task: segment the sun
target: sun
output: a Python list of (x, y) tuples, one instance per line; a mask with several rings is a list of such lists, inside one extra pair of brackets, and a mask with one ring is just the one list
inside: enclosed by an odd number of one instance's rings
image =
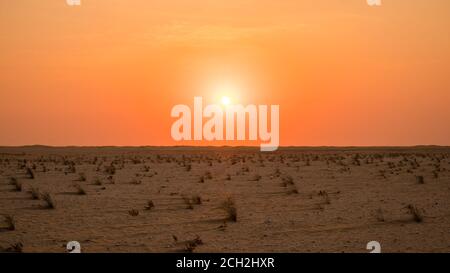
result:
[(216, 101), (220, 100), (220, 102), (223, 106), (227, 106), (233, 103), (234, 102), (235, 104), (239, 97), (240, 89), (238, 86), (228, 83), (222, 83), (215, 88), (216, 100)]
[(219, 82), (214, 85), (210, 90), (211, 96), (211, 100), (223, 106), (228, 106), (234, 104), (238, 104), (241, 99), (241, 95), (242, 91), (241, 87), (238, 84), (230, 82)]
[(223, 96), (221, 99), (222, 104), (226, 106), (230, 104), (231, 102), (231, 101), (230, 97), (226, 96)]

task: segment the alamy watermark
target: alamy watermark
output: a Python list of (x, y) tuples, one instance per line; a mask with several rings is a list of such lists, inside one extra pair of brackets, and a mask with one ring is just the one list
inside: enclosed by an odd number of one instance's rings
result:
[[(371, 6), (381, 6), (382, 4), (382, 0), (366, 0), (368, 5)], [(80, 6), (81, 4), (81, 0), (66, 0), (67, 5), (72, 6)]]
[(71, 241), (67, 243), (66, 248), (69, 253), (81, 253), (81, 244), (77, 241)]
[(381, 244), (377, 241), (371, 241), (367, 243), (366, 249), (371, 251), (369, 252), (371, 253), (381, 253)]
[(367, 4), (370, 6), (380, 6), (382, 5), (382, 1), (380, 0), (367, 0)]
[[(227, 105), (223, 106), (216, 104), (211, 104), (203, 107), (203, 97), (194, 97), (194, 112), (192, 117), (191, 108), (186, 105), (175, 105), (171, 111), (171, 117), (178, 118), (173, 124), (171, 128), (171, 135), (174, 140), (179, 141), (188, 141), (192, 140), (196, 141), (200, 141), (204, 140), (209, 141), (230, 141), (237, 140), (260, 141), (260, 151), (274, 151), (278, 149), (279, 143), (279, 105), (255, 105), (251, 104), (244, 107), (243, 105)], [(269, 110), (270, 112), (270, 131), (268, 125), (269, 121)], [(248, 121), (248, 138), (247, 135), (247, 119)], [(204, 118), (208, 120), (203, 124)]]
[(81, 4), (81, 0), (66, 0), (67, 5), (72, 6), (80, 6)]

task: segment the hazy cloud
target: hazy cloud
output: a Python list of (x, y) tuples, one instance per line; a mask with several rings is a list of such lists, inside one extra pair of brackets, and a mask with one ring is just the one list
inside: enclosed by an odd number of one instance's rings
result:
[(149, 32), (148, 39), (154, 42), (164, 44), (181, 44), (198, 45), (198, 46), (211, 44), (232, 42), (238, 40), (257, 37), (265, 37), (269, 35), (273, 35), (290, 32), (296, 32), (305, 29), (306, 26), (302, 24), (290, 25), (253, 26), (249, 27), (239, 26), (215, 25), (197, 25), (186, 23), (175, 23), (173, 24), (156, 26), (151, 28)]

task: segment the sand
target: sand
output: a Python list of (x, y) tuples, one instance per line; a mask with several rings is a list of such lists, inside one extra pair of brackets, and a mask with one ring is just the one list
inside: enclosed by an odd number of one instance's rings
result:
[[(79, 241), (82, 252), (370, 252), (365, 248), (369, 241), (380, 241), (382, 252), (450, 252), (450, 147), (375, 148), (283, 148), (273, 153), (260, 153), (257, 148), (158, 148), (154, 147), (118, 148), (111, 147), (95, 148), (29, 146), (31, 147), (0, 147), (0, 251), (45, 252), (65, 252), (68, 241)], [(49, 208), (43, 197), (47, 193), (53, 201), (55, 208)], [(8, 217), (13, 217), (14, 225), (8, 222)]]

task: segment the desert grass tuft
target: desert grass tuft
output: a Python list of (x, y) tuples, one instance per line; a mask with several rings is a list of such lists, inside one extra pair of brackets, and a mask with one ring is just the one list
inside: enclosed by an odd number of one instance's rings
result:
[(20, 183), (16, 178), (13, 183), (12, 181), (12, 185), (14, 186), (14, 191), (21, 192), (23, 188), (21, 181)]
[(287, 176), (282, 177), (282, 183), (281, 183), (283, 187), (291, 186), (295, 186), (295, 184), (293, 178), (291, 176), (287, 175)]
[(135, 185), (139, 185), (142, 184), (142, 181), (135, 178), (133, 178), (131, 182), (131, 184)]
[(191, 201), (192, 203), (198, 205), (202, 204), (202, 200), (200, 196), (198, 195), (194, 195), (193, 197), (192, 195)]
[(133, 216), (134, 217), (139, 215), (139, 211), (135, 209), (130, 210), (128, 211), (129, 215)]
[(145, 208), (146, 210), (150, 210), (154, 208), (155, 206), (153, 201), (151, 200), (150, 199), (147, 203), (147, 206)]
[(385, 221), (384, 211), (380, 208), (378, 209), (377, 209), (376, 213), (376, 217), (377, 221), (381, 222), (385, 222), (386, 220)]
[(115, 184), (115, 181), (113, 176), (111, 175), (107, 177), (107, 182), (108, 180), (109, 184)]
[(184, 251), (188, 253), (193, 253), (197, 245), (196, 245), (192, 243), (189, 242), (185, 243)]
[(14, 186), (14, 191), (22, 191), (22, 183), (18, 181), (18, 179), (14, 177), (10, 177), (10, 181), (9, 184), (13, 186)]
[(416, 180), (418, 184), (425, 184), (425, 181), (423, 176), (421, 174), (420, 176), (416, 176)]
[(4, 215), (4, 221), (3, 221), (5, 225), (4, 229), (11, 231), (14, 231), (16, 228), (15, 220), (13, 216), (11, 215)]
[(102, 184), (102, 182), (100, 178), (96, 177), (95, 179), (94, 177), (94, 181), (93, 184), (99, 186), (103, 185)]
[(79, 173), (79, 177), (78, 177), (77, 181), (82, 181), (83, 182), (87, 180), (85, 173)]
[(202, 245), (203, 243), (203, 242), (197, 234), (196, 238), (192, 239), (193, 240), (188, 240), (185, 244), (184, 251), (190, 253), (194, 252), (195, 248), (199, 245)]
[(184, 196), (182, 197), (187, 209), (193, 209), (194, 207), (194, 205), (201, 205), (202, 203), (202, 198), (198, 195), (194, 195), (190, 197)]
[(54, 199), (53, 198), (50, 193), (48, 193), (46, 192), (41, 195), (42, 199), (45, 203), (46, 205), (45, 207), (49, 209), (56, 209), (56, 203)]
[(423, 222), (423, 217), (422, 213), (417, 207), (417, 206), (411, 204), (406, 207), (408, 209), (408, 213), (411, 215), (412, 215), (414, 221), (418, 223)]
[(439, 178), (439, 174), (438, 171), (433, 171), (432, 173), (434, 178), (436, 179)]
[(38, 188), (32, 187), (31, 187), (29, 192), (31, 196), (32, 199), (35, 200), (39, 200), (41, 196)]
[(196, 235), (196, 237), (191, 241), (197, 245), (202, 245), (203, 243), (202, 238), (201, 240), (200, 236)]
[(29, 179), (34, 179), (35, 177), (33, 170), (31, 168), (27, 168), (26, 171), (26, 173)]
[(227, 213), (227, 217), (226, 220), (232, 221), (233, 222), (237, 222), (237, 209), (234, 200), (230, 197), (228, 197), (219, 207)]
[(188, 209), (192, 209), (190, 210), (194, 209), (193, 205), (190, 198), (189, 198), (185, 196), (184, 195), (183, 200), (185, 204), (185, 208)]
[(207, 171), (206, 173), (205, 171), (204, 178), (207, 179), (212, 179), (212, 175), (211, 172)]
[(111, 166), (107, 166), (104, 168), (104, 172), (109, 175), (114, 175), (116, 173), (116, 169), (114, 165), (114, 164), (109, 165)]
[(260, 181), (262, 177), (261, 175), (257, 174), (256, 174), (249, 180), (252, 181)]
[(19, 242), (20, 243), (15, 243), (10, 245), (9, 247), (5, 249), (5, 252), (12, 253), (22, 253), (23, 251), (23, 244)]
[(11, 185), (15, 185), (13, 184), (17, 183), (17, 181), (18, 181), (16, 177), (10, 177), (9, 180), (9, 184)]
[(330, 204), (331, 202), (329, 196), (327, 192), (323, 190), (321, 190), (321, 192), (320, 190), (318, 194), (320, 197), (321, 195), (323, 199), (325, 204)]
[(80, 185), (79, 184), (75, 184), (73, 185), (76, 190), (76, 194), (81, 195), (87, 195), (87, 193), (84, 188)]

